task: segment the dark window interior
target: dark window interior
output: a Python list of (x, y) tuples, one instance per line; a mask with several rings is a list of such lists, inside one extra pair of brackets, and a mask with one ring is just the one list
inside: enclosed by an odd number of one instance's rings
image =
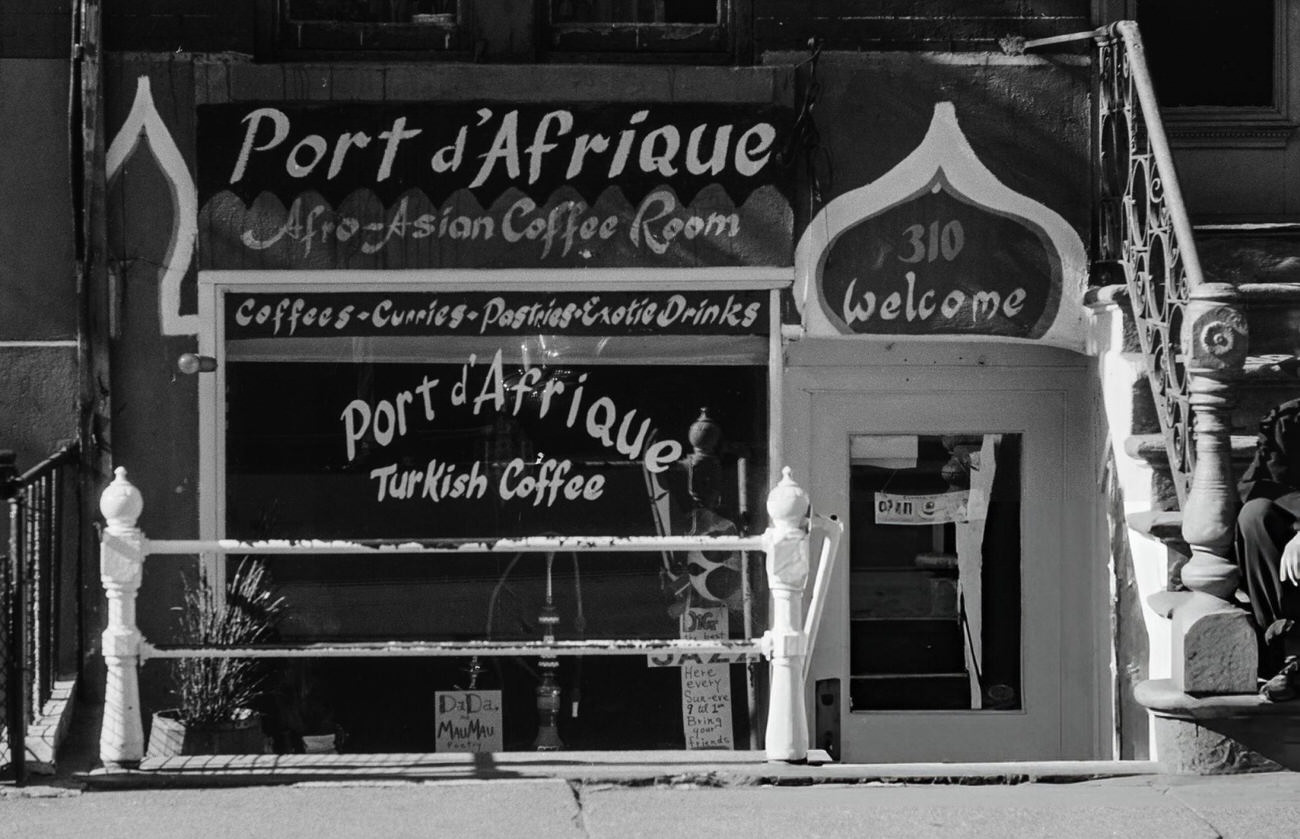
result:
[(286, 0), (287, 18), (293, 21), (327, 21), (365, 23), (404, 23), (435, 22), (423, 20), (425, 16), (434, 15), (442, 16), (438, 22), (451, 22), (455, 20), (458, 0)]
[(692, 23), (699, 24), (719, 24), (720, 5), (703, 0), (556, 0), (552, 6), (552, 21), (559, 23), (640, 23), (663, 24)]
[(1275, 21), (1274, 0), (1241, 0), (1232, 4), (1215, 0), (1141, 0), (1137, 15), (1160, 104), (1165, 107), (1195, 106), (1264, 107), (1274, 104)]

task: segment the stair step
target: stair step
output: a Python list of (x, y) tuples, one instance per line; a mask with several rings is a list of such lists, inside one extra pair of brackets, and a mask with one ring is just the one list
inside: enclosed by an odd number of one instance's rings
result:
[(955, 618), (957, 613), (957, 583), (955, 571), (911, 567), (904, 569), (876, 570), (855, 570), (851, 572), (850, 595), (850, 610), (854, 616), (890, 618)]
[[(1158, 433), (1132, 435), (1125, 440), (1124, 449), (1129, 456), (1143, 460), (1154, 466), (1168, 468), (1168, 454), (1163, 435)], [(1242, 466), (1249, 462), (1254, 455), (1257, 437), (1252, 434), (1232, 434), (1230, 440), (1232, 461)]]
[(1253, 385), (1287, 384), (1293, 385), (1300, 381), (1300, 358), (1293, 354), (1282, 353), (1250, 355), (1244, 363), (1242, 384)]
[(1181, 511), (1149, 511), (1129, 515), (1126, 520), (1130, 529), (1157, 539), (1167, 544), (1175, 543), (1186, 549), (1186, 543), (1182, 541), (1181, 531), (1183, 515)]
[(850, 681), (851, 708), (855, 711), (880, 710), (967, 710), (971, 708), (970, 680), (966, 671), (922, 676), (893, 674), (872, 676), (851, 676)]
[(961, 622), (956, 619), (912, 618), (901, 619), (854, 620), (850, 622), (850, 669), (853, 674), (937, 674), (959, 672), (965, 669), (965, 649)]
[[(1294, 225), (1257, 225), (1244, 224), (1204, 226), (1196, 229), (1196, 248), (1205, 278), (1209, 282), (1231, 283), (1240, 287), (1251, 285), (1276, 285), (1284, 295), (1290, 286), (1296, 290), (1295, 302), (1300, 302), (1300, 228)], [(1268, 292), (1270, 300), (1278, 295)]]

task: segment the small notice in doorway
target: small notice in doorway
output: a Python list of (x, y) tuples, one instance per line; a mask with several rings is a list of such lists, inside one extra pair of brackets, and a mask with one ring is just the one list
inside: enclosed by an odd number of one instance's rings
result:
[(875, 523), (879, 525), (925, 525), (967, 521), (970, 516), (970, 508), (975, 500), (970, 491), (960, 490), (933, 494), (912, 494), (908, 495), (880, 492), (875, 492)]
[[(729, 665), (721, 663), (706, 663), (683, 657), (681, 663), (682, 695), (682, 708), (686, 748), (695, 750), (706, 749), (733, 749), (731, 684)], [(727, 611), (725, 607), (687, 608), (681, 616), (681, 637), (699, 639), (725, 638), (727, 634)]]
[(502, 693), (498, 690), (476, 691), (436, 691), (436, 731), (435, 748), (437, 752), (494, 752), (503, 750), (502, 717)]

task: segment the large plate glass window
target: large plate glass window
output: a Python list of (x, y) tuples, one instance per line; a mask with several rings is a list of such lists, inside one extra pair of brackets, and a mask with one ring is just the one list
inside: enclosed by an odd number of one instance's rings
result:
[[(224, 535), (244, 539), (495, 539), (504, 537), (747, 534), (760, 527), (768, 473), (768, 292), (352, 292), (258, 292), (224, 294)], [(275, 558), (270, 569), (291, 607), (283, 640), (301, 642), (389, 640), (541, 641), (550, 627), (558, 640), (679, 637), (708, 609), (724, 637), (751, 637), (766, 624), (761, 557), (727, 553), (487, 554), (397, 557), (378, 551), (373, 556), (325, 559)], [(357, 750), (434, 750), (434, 729), (429, 720), (433, 692), (467, 685), (504, 691), (504, 748), (530, 748), (537, 733), (537, 659), (476, 659), (465, 658), (321, 661), (310, 665), (310, 680)], [(682, 669), (652, 666), (646, 657), (561, 658), (559, 680), (566, 702), (560, 733), (574, 748), (683, 748)], [(744, 745), (750, 737), (746, 669), (731, 666), (727, 742)]]

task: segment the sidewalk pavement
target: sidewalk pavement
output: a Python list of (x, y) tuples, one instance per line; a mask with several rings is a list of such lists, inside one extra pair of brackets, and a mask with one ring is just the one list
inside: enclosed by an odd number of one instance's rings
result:
[(21, 796), (11, 789), (0, 795), (0, 837), (155, 839), (189, 837), (283, 838), (439, 836), (622, 839), (633, 837), (906, 837), (910, 839), (969, 837), (1068, 839), (1075, 837), (1139, 837), (1143, 839), (1287, 839), (1300, 836), (1300, 774), (1290, 772), (1205, 778), (1147, 774), (1068, 781), (1059, 772), (1052, 783), (1030, 780), (1013, 784), (1013, 774), (960, 774), (971, 767), (948, 766), (945, 774), (925, 779), (911, 766), (908, 781), (869, 779), (880, 772), (859, 766), (861, 781), (846, 781), (849, 766), (836, 770), (837, 780), (814, 783), (801, 775), (801, 785), (767, 784), (733, 764), (699, 764), (695, 772), (643, 783), (638, 781), (676, 764), (659, 763), (651, 774), (607, 761), (602, 766), (622, 780), (599, 780), (591, 762), (579, 773), (572, 768), (582, 761), (559, 759), (548, 778), (540, 761), (522, 764), (493, 761), (500, 768), (513, 765), (521, 777), (472, 779), (472, 764), (462, 764), (460, 774), (373, 778), (355, 774), (273, 785), (212, 788), (113, 789), (99, 784), (27, 787)]
[(178, 837), (399, 837), (414, 836), (521, 837), (778, 837), (1030, 837), (1090, 837), (1291, 839), (1300, 836), (1300, 772), (1206, 777), (1163, 775), (1157, 763), (1112, 761), (972, 764), (769, 764), (753, 752), (551, 752), (543, 753), (201, 757), (148, 761), (136, 772), (103, 772), (86, 753), (72, 755), (56, 778), (33, 777), (26, 788), (0, 785), (0, 837), (166, 839)]

